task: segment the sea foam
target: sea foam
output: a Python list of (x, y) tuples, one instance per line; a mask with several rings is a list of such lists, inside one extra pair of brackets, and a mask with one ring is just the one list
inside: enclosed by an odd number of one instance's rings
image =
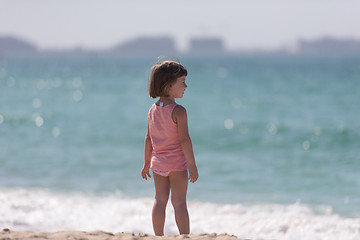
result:
[[(152, 234), (151, 213), (153, 198), (128, 198), (119, 192), (103, 195), (98, 195), (79, 193), (65, 193), (53, 192), (41, 189), (0, 189), (0, 227), (20, 231), (28, 230), (39, 231), (80, 230), (84, 231), (101, 230), (113, 232), (143, 232)], [(325, 210), (320, 214), (315, 214), (312, 209), (303, 204), (281, 205), (267, 204), (247, 206), (240, 204), (219, 204), (199, 202), (189, 202), (189, 208), (192, 233), (224, 233), (233, 234), (241, 238), (260, 239), (296, 240), (321, 239), (333, 240), (337, 239), (356, 240), (360, 239), (360, 218), (344, 218)], [(165, 234), (178, 234), (171, 205), (169, 204), (167, 211), (167, 218), (165, 228)]]

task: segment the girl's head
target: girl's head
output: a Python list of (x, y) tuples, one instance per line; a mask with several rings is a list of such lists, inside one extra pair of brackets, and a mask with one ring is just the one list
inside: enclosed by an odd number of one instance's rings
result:
[(148, 91), (149, 95), (153, 98), (160, 97), (169, 97), (169, 91), (171, 87), (176, 81), (179, 77), (187, 76), (187, 69), (180, 64), (173, 61), (164, 61), (156, 64), (151, 68), (151, 72)]

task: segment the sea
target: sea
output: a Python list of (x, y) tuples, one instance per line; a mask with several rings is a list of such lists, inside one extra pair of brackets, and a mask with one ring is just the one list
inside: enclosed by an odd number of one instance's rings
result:
[[(199, 180), (195, 183), (189, 183), (188, 202), (192, 233), (226, 233), (251, 240), (360, 240), (360, 56), (242, 55), (214, 57), (179, 56), (180, 62), (188, 69), (187, 86), (184, 97), (176, 101), (187, 109), (189, 130), (199, 171)], [(55, 231), (66, 230), (128, 232), (153, 234), (151, 216), (154, 194), (153, 179), (143, 180), (140, 175), (143, 162), (143, 152), (148, 110), (156, 100), (148, 97), (147, 88), (151, 66), (159, 61), (158, 57), (74, 56), (28, 56), (0, 57), (0, 228), (8, 228), (15, 231)], [(171, 203), (168, 203), (165, 234), (178, 234)]]

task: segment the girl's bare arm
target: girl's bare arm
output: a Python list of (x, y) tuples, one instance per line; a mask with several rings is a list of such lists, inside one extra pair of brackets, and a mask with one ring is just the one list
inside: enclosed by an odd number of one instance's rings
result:
[(189, 135), (188, 128), (187, 113), (185, 108), (179, 105), (174, 108), (173, 114), (173, 118), (176, 123), (177, 122), (179, 139), (186, 159), (189, 171), (189, 178), (190, 182), (195, 182), (198, 178), (198, 172), (195, 160), (191, 139)]
[(148, 126), (147, 132), (145, 137), (144, 148), (144, 165), (142, 170), (141, 175), (143, 178), (143, 179), (147, 180), (147, 176), (148, 177), (152, 178), (151, 177), (149, 170), (150, 168), (150, 163), (152, 151), (152, 144), (149, 133), (149, 128)]

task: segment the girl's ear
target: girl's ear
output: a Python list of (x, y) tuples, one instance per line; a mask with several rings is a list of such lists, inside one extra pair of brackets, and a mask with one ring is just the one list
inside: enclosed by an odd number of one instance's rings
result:
[(168, 84), (165, 89), (165, 91), (167, 95), (168, 97), (169, 95), (169, 93), (172, 86), (172, 84)]

